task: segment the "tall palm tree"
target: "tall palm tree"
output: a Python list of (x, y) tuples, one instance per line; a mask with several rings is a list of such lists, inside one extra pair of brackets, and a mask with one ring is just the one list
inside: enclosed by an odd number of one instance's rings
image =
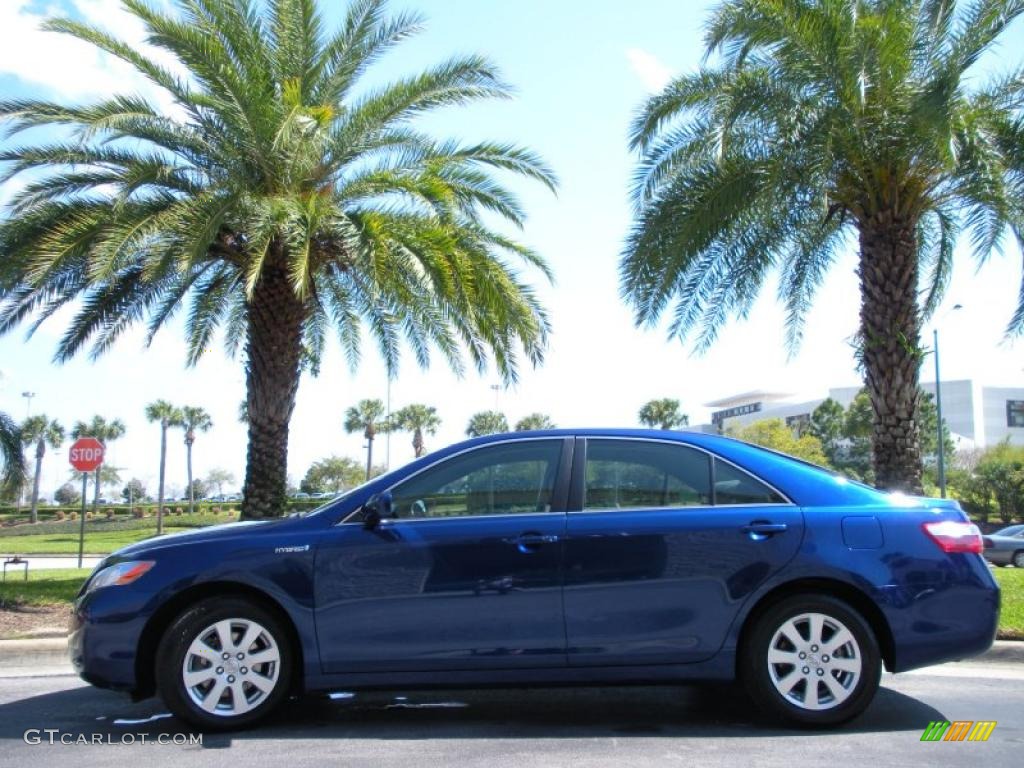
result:
[(189, 500), (189, 514), (194, 513), (194, 492), (192, 462), (192, 452), (197, 430), (206, 433), (212, 428), (212, 420), (209, 414), (202, 407), (192, 406), (183, 406), (180, 410), (180, 418), (175, 422), (175, 426), (181, 427), (184, 431), (184, 442), (186, 446), (187, 460), (187, 484)]
[[(922, 468), (916, 419), (921, 322), (936, 306), (950, 277), (955, 244), (961, 231), (971, 231), (974, 255), (982, 264), (1010, 232), (1024, 238), (1024, 124), (1019, 119), (1021, 77), (984, 78), (975, 65), (1024, 9), (1024, 0), (724, 0), (709, 18), (705, 42), (710, 64), (675, 79), (643, 106), (632, 127), (632, 145), (644, 155), (635, 177), (636, 222), (621, 261), (622, 288), (634, 306), (637, 323), (653, 323), (674, 303), (669, 333), (682, 339), (699, 326), (697, 346), (706, 349), (730, 315), (745, 315), (771, 272), (781, 272), (779, 293), (787, 311), (787, 339), (791, 350), (799, 341), (806, 310), (830, 266), (849, 242), (858, 243), (861, 303), (858, 351), (874, 413), (873, 448), (877, 484), (920, 493)], [(1024, 287), (1007, 332), (1024, 331)]]
[(638, 414), (639, 421), (649, 427), (665, 430), (671, 430), (689, 423), (688, 416), (680, 411), (680, 403), (677, 399), (663, 398), (649, 401), (640, 408)]
[(475, 437), (506, 432), (510, 429), (506, 417), (503, 413), (496, 411), (482, 411), (472, 415), (467, 425), (466, 431), (466, 435), (470, 437)]
[(157, 400), (147, 405), (145, 409), (145, 416), (150, 423), (159, 423), (161, 431), (157, 518), (157, 535), (162, 534), (162, 529), (165, 489), (165, 476), (167, 445), (167, 432), (169, 428), (180, 423), (182, 419), (181, 410), (167, 401), (163, 400)]
[(520, 419), (515, 425), (515, 431), (528, 431), (554, 429), (556, 426), (552, 420), (548, 415), (539, 412), (530, 414)]
[(2, 154), (6, 179), (25, 172), (27, 184), (9, 202), (10, 214), (0, 225), (0, 331), (44, 319), (69, 302), (80, 300), (75, 318), (58, 346), (57, 360), (67, 360), (92, 341), (92, 355), (106, 351), (135, 320), (148, 319), (150, 337), (186, 304), (187, 364), (195, 364), (219, 328), (231, 353), (244, 345), (249, 443), (243, 506), (244, 517), (280, 515), (285, 501), (289, 424), (303, 365), (314, 373), (332, 325), (352, 365), (358, 361), (360, 332), (364, 322), (393, 372), (403, 337), (422, 367), (436, 350), (460, 373), (466, 353), (480, 370), (492, 360), (504, 380), (515, 381), (523, 356), (534, 365), (542, 360), (550, 324), (533, 290), (508, 260), (518, 260), (551, 277), (543, 258), (489, 226), (490, 216), (521, 226), (525, 212), (496, 174), (530, 178), (554, 189), (554, 175), (531, 151), (505, 143), (441, 141), (414, 127), (414, 119), (439, 108), (510, 96), (492, 64), (477, 56), (453, 58), (412, 76), (369, 87), (361, 79), (374, 60), (418, 30), (420, 18), (407, 14), (388, 17), (382, 0), (350, 0), (339, 29), (330, 32), (313, 0), (173, 0), (174, 11), (157, 10), (144, 0), (125, 0), (125, 6), (147, 30), (147, 40), (188, 74), (180, 78), (153, 58), (79, 20), (51, 20), (46, 27), (85, 41), (134, 67), (173, 100), (176, 108), (168, 115), (140, 96), (115, 96), (80, 106), (24, 98), (0, 103), (0, 118), (11, 135), (33, 127), (50, 127)]
[(362, 431), (367, 443), (366, 481), (370, 479), (372, 471), (372, 464), (373, 442), (378, 433), (387, 432), (392, 426), (385, 420), (385, 404), (379, 399), (365, 399), (353, 406), (348, 408), (345, 415), (344, 428), (349, 434)]
[(54, 449), (58, 449), (65, 439), (65, 432), (63, 426), (55, 420), (50, 420), (43, 414), (37, 414), (26, 419), (21, 428), (21, 441), (26, 446), (35, 445), (35, 467), (31, 502), (30, 521), (34, 523), (38, 522), (38, 502), (43, 458), (45, 454), (47, 445)]
[(434, 435), (441, 424), (441, 420), (434, 407), (418, 404), (411, 404), (394, 413), (392, 417), (392, 428), (413, 432), (413, 445), (415, 457), (420, 458), (425, 452), (424, 433)]
[(6, 496), (20, 491), (25, 480), (25, 468), (20, 429), (15, 421), (6, 414), (0, 412), (0, 489)]
[[(90, 422), (76, 422), (71, 431), (72, 438), (77, 439), (81, 437), (93, 437), (97, 439), (107, 447), (114, 441), (121, 438), (125, 434), (126, 428), (124, 423), (119, 419), (108, 421), (100, 415), (95, 415)], [(92, 505), (94, 514), (98, 507), (99, 498), (101, 487), (101, 466), (94, 471), (94, 493)]]

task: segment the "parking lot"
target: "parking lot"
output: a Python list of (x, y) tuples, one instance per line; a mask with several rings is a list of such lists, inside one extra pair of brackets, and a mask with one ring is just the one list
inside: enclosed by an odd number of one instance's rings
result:
[[(954, 664), (899, 676), (886, 675), (877, 699), (864, 716), (838, 732), (806, 732), (778, 729), (753, 714), (736, 687), (726, 686), (445, 691), (395, 691), (302, 698), (288, 703), (273, 724), (242, 733), (204, 735), (202, 745), (161, 745), (153, 743), (162, 734), (189, 733), (154, 700), (133, 704), (123, 696), (90, 688), (72, 676), (7, 678), (0, 687), (0, 736), (4, 741), (1, 763), (14, 766), (51, 766), (58, 760), (73, 760), (76, 766), (124, 766), (126, 760), (152, 768), (183, 765), (236, 765), (463, 766), (719, 765), (723, 766), (864, 765), (1019, 765), (1024, 731), (1024, 672), (1019, 664)], [(933, 720), (998, 720), (988, 743), (921, 743), (920, 736)], [(49, 744), (47, 733), (38, 734), (42, 743), (28, 745), (23, 737), (27, 729), (57, 729), (54, 740), (100, 739), (115, 746)]]

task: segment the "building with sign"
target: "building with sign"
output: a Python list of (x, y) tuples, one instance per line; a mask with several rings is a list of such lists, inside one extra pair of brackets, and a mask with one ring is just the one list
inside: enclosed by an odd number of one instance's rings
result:
[[(945, 381), (941, 384), (943, 416), (958, 447), (987, 447), (1008, 438), (1014, 444), (1024, 445), (1024, 387), (1008, 387), (992, 386), (969, 379)], [(756, 390), (705, 403), (712, 411), (710, 424), (694, 426), (694, 430), (723, 432), (765, 419), (780, 418), (796, 430), (806, 426), (814, 409), (826, 399), (798, 400), (785, 393)], [(828, 396), (847, 408), (860, 390), (860, 386), (830, 388)], [(935, 395), (935, 382), (922, 382), (922, 390)]]

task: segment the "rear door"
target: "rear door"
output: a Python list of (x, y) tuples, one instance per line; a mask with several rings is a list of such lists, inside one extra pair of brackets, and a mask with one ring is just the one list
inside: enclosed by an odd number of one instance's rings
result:
[(565, 607), (569, 665), (689, 663), (708, 659), (721, 647), (727, 631), (745, 597), (795, 555), (803, 534), (802, 512), (772, 488), (742, 470), (702, 450), (676, 442), (639, 439), (586, 438), (577, 440), (565, 544)]
[(392, 487), (394, 516), (370, 531), (357, 521), (336, 526), (319, 546), (316, 558), (316, 622), (323, 672), (417, 671), (566, 666), (561, 590), (561, 556), (573, 439), (559, 438), (512, 440), (490, 444), (447, 458)]

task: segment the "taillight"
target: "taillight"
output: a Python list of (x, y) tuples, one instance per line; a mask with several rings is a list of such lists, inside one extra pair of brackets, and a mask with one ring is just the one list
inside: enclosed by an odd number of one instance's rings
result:
[(983, 542), (981, 533), (978, 527), (971, 523), (954, 521), (924, 522), (923, 528), (927, 535), (946, 553), (981, 553), (983, 549)]

